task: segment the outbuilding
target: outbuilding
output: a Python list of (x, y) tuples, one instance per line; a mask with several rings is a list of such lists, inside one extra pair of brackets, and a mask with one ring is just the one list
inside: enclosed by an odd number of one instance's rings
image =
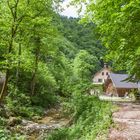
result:
[(133, 90), (138, 90), (138, 84), (133, 82), (127, 81), (125, 80), (128, 79), (129, 75), (125, 74), (120, 74), (110, 73), (106, 81), (105, 80), (104, 89), (106, 94), (112, 96), (117, 96), (122, 97), (126, 96)]

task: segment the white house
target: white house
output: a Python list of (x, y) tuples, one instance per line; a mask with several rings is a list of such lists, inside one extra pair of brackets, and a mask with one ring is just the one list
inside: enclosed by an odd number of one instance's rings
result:
[(94, 75), (92, 80), (94, 84), (104, 84), (107, 79), (108, 76), (111, 71), (111, 70), (106, 63), (105, 63), (103, 68)]

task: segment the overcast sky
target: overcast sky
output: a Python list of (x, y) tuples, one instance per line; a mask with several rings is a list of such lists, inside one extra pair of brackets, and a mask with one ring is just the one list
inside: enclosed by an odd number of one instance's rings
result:
[(62, 5), (62, 6), (65, 10), (59, 14), (70, 17), (78, 17), (77, 8), (75, 6), (71, 6), (67, 7), (67, 6), (70, 2), (72, 0), (65, 0)]

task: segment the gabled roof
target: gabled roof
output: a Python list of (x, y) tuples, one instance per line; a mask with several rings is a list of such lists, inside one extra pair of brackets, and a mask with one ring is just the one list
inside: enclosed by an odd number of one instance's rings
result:
[(125, 74), (118, 74), (110, 73), (109, 77), (112, 81), (115, 87), (118, 88), (124, 88), (131, 89), (138, 88), (138, 84), (136, 83), (125, 81), (123, 81), (129, 77), (129, 75)]
[(106, 69), (107, 70), (110, 72), (111, 72), (111, 68), (109, 67), (107, 68), (103, 67), (102, 69), (97, 72), (93, 75), (93, 78), (97, 75), (101, 73), (102, 71)]

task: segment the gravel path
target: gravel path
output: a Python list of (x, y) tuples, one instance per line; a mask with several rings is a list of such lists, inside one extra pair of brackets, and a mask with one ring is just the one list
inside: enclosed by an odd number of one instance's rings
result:
[(137, 104), (130, 103), (126, 104), (119, 104), (118, 107), (119, 105), (119, 109), (118, 111), (113, 113), (113, 120), (115, 124), (115, 126), (114, 127), (110, 129), (109, 140), (140, 140), (140, 104)]

